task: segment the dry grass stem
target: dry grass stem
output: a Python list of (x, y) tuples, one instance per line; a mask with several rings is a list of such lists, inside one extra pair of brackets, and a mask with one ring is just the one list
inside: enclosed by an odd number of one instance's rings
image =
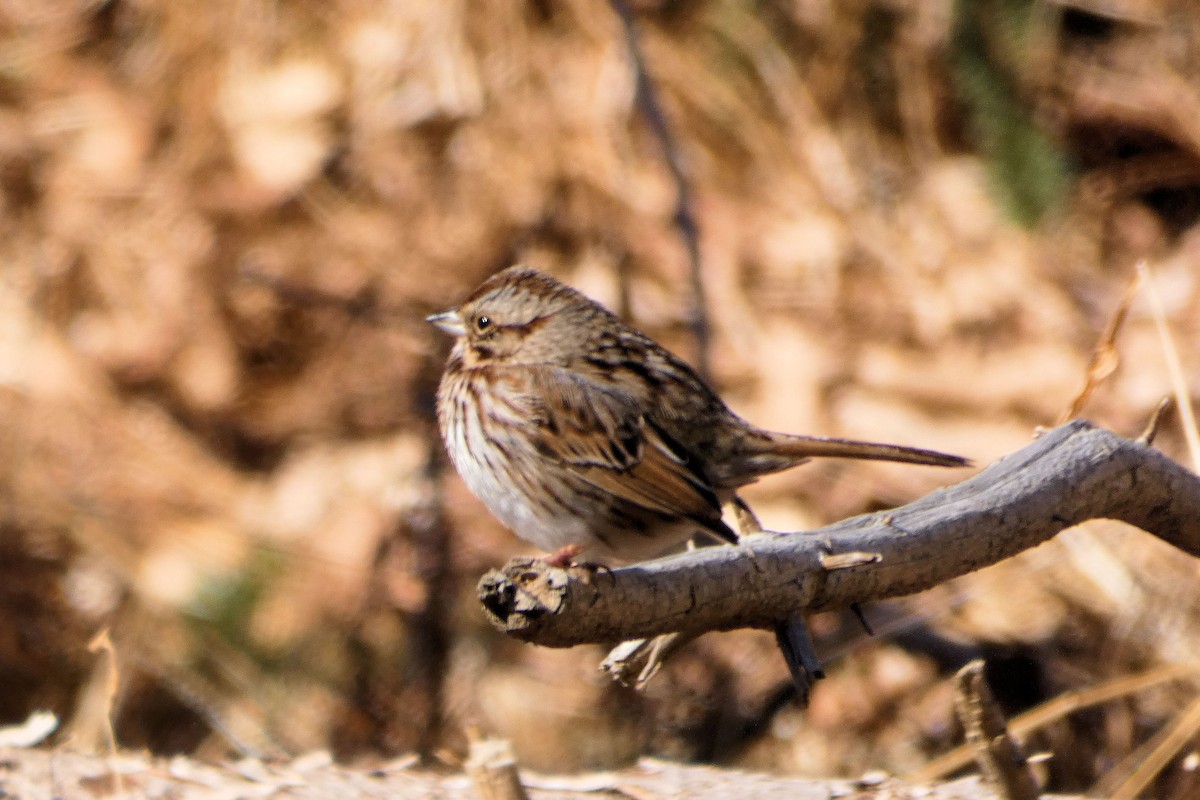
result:
[[(1138, 675), (1126, 676), (1096, 686), (1064, 693), (1010, 720), (1008, 726), (1011, 733), (1020, 739), (1026, 739), (1033, 733), (1078, 711), (1131, 696), (1166, 683), (1191, 679), (1200, 673), (1200, 663), (1159, 667)], [(969, 745), (963, 745), (942, 755), (906, 776), (906, 780), (919, 784), (943, 779), (970, 764), (973, 758), (973, 748)]]
[(1200, 430), (1197, 426), (1189, 385), (1181, 361), (1153, 275), (1147, 262), (1143, 261), (1137, 265), (1138, 274), (1144, 275), (1153, 318), (1159, 335), (1163, 353), (1167, 366), (1191, 459), (1193, 471), (1200, 471)]
[(115, 645), (111, 638), (109, 629), (104, 628), (88, 644), (89, 652), (102, 654), (105, 674), (104, 689), (105, 712), (103, 716), (110, 769), (118, 797), (124, 794), (124, 782), (121, 772), (116, 766), (117, 744), (113, 721), (116, 699), (121, 686)]
[(1196, 697), (1171, 721), (1143, 744), (1132, 751), (1106, 774), (1090, 792), (1093, 796), (1110, 798), (1114, 800), (1133, 800), (1144, 795), (1147, 788), (1169, 762), (1194, 740), (1200, 729), (1200, 697)]
[(1141, 269), (1136, 269), (1124, 291), (1120, 301), (1092, 352), (1085, 376), (1084, 384), (1069, 406), (1058, 418), (1056, 425), (1078, 417), (1097, 387), (1117, 369), (1120, 361), (1116, 345), (1116, 340), (1128, 314), (1129, 310), (1146, 277)]
[(1163, 419), (1172, 406), (1172, 399), (1169, 397), (1164, 397), (1156, 406), (1141, 434), (1137, 437), (1137, 441), (1149, 445), (1153, 443), (1158, 434), (1160, 425)]

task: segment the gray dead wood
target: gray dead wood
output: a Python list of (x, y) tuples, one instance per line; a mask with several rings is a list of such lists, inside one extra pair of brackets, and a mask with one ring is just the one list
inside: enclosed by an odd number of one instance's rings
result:
[(482, 576), (477, 595), (494, 624), (519, 639), (553, 647), (615, 642), (677, 631), (694, 632), (752, 627), (767, 628), (802, 609), (817, 611), (915, 593), (1002, 560), (1044, 542), (1066, 528), (1093, 518), (1111, 518), (1132, 524), (1195, 556), (1200, 556), (1200, 477), (1151, 448), (1079, 420), (1056, 428), (972, 478), (895, 510), (856, 517), (811, 532), (753, 536), (737, 547), (712, 547), (609, 571), (563, 570), (533, 559), (517, 559)]

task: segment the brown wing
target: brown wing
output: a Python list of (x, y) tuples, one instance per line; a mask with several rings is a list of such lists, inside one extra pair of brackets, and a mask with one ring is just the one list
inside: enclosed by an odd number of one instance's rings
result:
[(538, 420), (542, 429), (540, 452), (563, 463), (582, 479), (617, 498), (661, 514), (692, 520), (722, 538), (735, 542), (736, 537), (721, 520), (720, 501), (708, 481), (682, 447), (646, 419), (637, 397), (622, 389), (606, 385), (561, 368), (541, 367), (530, 372), (535, 396), (539, 399)]

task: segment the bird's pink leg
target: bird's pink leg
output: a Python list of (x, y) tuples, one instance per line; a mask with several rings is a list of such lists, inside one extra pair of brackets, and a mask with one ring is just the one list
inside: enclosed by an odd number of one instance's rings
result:
[(560, 548), (552, 553), (539, 557), (539, 559), (548, 565), (564, 569), (568, 568), (574, 565), (574, 559), (583, 552), (585, 548), (581, 545), (577, 544), (571, 544)]

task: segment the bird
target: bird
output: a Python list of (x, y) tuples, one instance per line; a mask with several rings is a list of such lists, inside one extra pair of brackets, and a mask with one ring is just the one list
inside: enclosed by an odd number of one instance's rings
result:
[[(740, 535), (725, 521), (727, 507), (744, 535), (761, 529), (737, 491), (761, 477), (797, 466), (816, 456), (869, 459), (948, 467), (969, 466), (968, 459), (932, 450), (891, 444), (773, 432), (745, 421), (683, 360), (579, 291), (532, 267), (517, 265), (492, 275), (455, 308), (426, 318), (454, 340), (437, 392), (437, 421), (449, 458), (467, 486), (502, 523), (522, 539), (547, 552), (548, 563), (568, 567), (579, 557), (592, 566), (637, 562), (668, 552), (700, 533), (734, 545)], [(804, 706), (811, 683), (824, 675), (801, 614), (778, 622), (774, 633)]]
[(687, 363), (585, 295), (541, 271), (520, 264), (491, 276), (456, 308), (426, 318), (455, 339), (436, 395), (438, 424), (451, 461), (468, 487), (512, 533), (545, 551), (567, 553), (602, 562), (629, 563), (660, 555), (701, 532), (733, 544), (739, 537), (724, 520), (723, 507), (738, 500), (736, 491), (762, 476), (794, 467), (814, 457), (869, 459), (948, 467), (969, 466), (964, 457), (907, 446), (766, 431), (739, 417)]

